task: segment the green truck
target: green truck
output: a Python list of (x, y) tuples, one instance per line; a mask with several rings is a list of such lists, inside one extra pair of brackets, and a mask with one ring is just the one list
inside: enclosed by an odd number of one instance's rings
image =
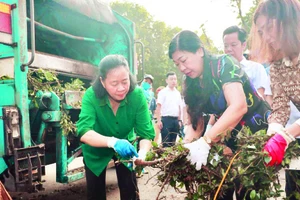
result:
[[(88, 87), (97, 72), (97, 66), (102, 58), (109, 54), (122, 54), (127, 58), (132, 73), (136, 75), (135, 40), (134, 23), (116, 13), (100, 0), (0, 0), (0, 131), (0, 180), (9, 187), (13, 186), (16, 191), (33, 191), (42, 189), (43, 174), (45, 176), (45, 166), (51, 163), (56, 163), (56, 182), (67, 183), (84, 177), (84, 171), (82, 167), (72, 171), (68, 170), (68, 166), (76, 157), (81, 156), (80, 142), (73, 134), (67, 133), (61, 128), (62, 109), (66, 110), (70, 118), (75, 122), (80, 112), (80, 106), (74, 106), (74, 102), (80, 102), (82, 95), (82, 91), (65, 91), (62, 99), (54, 91), (40, 91), (35, 95), (35, 99), (29, 98), (28, 81), (28, 74), (30, 70), (38, 69), (56, 71), (61, 82), (76, 78), (80, 80)], [(38, 101), (37, 107), (32, 105), (33, 100)]]

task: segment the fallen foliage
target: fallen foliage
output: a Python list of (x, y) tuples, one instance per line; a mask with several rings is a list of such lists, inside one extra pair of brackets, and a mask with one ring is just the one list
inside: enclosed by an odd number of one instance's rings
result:
[[(239, 193), (243, 190), (249, 195), (251, 199), (266, 199), (272, 197), (280, 197), (281, 190), (281, 186), (279, 182), (278, 173), (280, 169), (287, 167), (291, 159), (300, 155), (300, 150), (299, 145), (295, 142), (290, 144), (286, 152), (284, 160), (280, 166), (268, 167), (264, 164), (271, 160), (264, 151), (263, 153), (263, 148), (266, 142), (270, 137), (265, 134), (265, 131), (260, 131), (254, 134), (251, 133), (249, 129), (245, 128), (237, 135), (237, 150), (233, 156), (226, 156), (223, 154), (224, 144), (221, 142), (211, 147), (207, 165), (203, 166), (201, 170), (197, 171), (194, 166), (185, 158), (190, 151), (184, 147), (182, 142), (177, 143), (174, 147), (163, 148), (154, 143), (152, 151), (148, 152), (146, 160), (150, 161), (157, 160), (156, 164), (151, 166), (160, 169), (158, 176), (158, 180), (161, 184), (161, 190), (157, 196), (157, 200), (164, 188), (169, 185), (173, 187), (177, 192), (186, 193), (186, 199), (213, 199), (217, 197), (221, 197), (228, 188), (234, 188)], [(237, 188), (232, 182), (240, 179), (240, 184)], [(223, 178), (224, 176), (224, 182), (220, 184)], [(229, 165), (232, 159), (231, 168)], [(228, 174), (225, 173), (228, 169)]]

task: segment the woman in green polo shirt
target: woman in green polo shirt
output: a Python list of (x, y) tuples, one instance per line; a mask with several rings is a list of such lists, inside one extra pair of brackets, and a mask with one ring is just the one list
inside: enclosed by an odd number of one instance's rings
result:
[[(128, 64), (125, 58), (120, 55), (110, 55), (103, 58), (99, 65), (99, 74), (93, 83), (91, 87), (87, 89), (82, 100), (82, 109), (77, 123), (78, 133), (81, 142), (83, 143), (82, 148), (86, 172), (87, 190), (88, 200), (106, 199), (105, 183), (106, 167), (111, 159), (117, 160), (119, 158), (129, 159), (135, 156), (138, 159), (145, 159), (147, 151), (151, 148), (151, 140), (153, 140), (155, 135), (150, 117), (146, 100), (142, 90), (137, 87), (129, 70)], [(139, 199), (135, 172), (128, 168), (122, 164), (116, 164), (116, 169), (120, 194), (122, 200), (132, 200)], [(141, 138), (138, 154), (131, 142), (135, 139), (136, 135)]]

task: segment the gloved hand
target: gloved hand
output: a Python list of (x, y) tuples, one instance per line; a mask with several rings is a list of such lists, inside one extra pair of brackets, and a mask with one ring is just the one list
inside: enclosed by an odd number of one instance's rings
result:
[(190, 160), (191, 164), (196, 164), (196, 170), (200, 170), (203, 164), (204, 166), (207, 164), (207, 160), (209, 152), (211, 148), (207, 142), (205, 141), (203, 137), (201, 137), (201, 138), (191, 143), (184, 144), (184, 147), (188, 148), (190, 151), (188, 156), (187, 157), (188, 160)]
[(133, 145), (128, 142), (127, 140), (123, 139), (118, 139), (114, 137), (110, 137), (108, 140), (107, 145), (109, 148), (113, 148), (121, 157), (130, 157), (137, 156), (138, 158), (138, 155)]
[(281, 124), (277, 123), (270, 123), (267, 132), (268, 135), (275, 135), (269, 139), (264, 148), (265, 151), (267, 151), (272, 159), (268, 164), (267, 162), (267, 166), (279, 165), (282, 161), (285, 153), (285, 151), (290, 143), (296, 139), (292, 136), (292, 135), (288, 133), (284, 127)]
[(269, 166), (277, 165), (281, 164), (282, 161), (285, 153), (286, 147), (287, 149), (288, 144), (284, 137), (280, 134), (275, 134), (274, 136), (269, 139), (264, 147), (264, 151), (268, 152), (269, 156), (271, 157), (271, 161), (265, 165)]

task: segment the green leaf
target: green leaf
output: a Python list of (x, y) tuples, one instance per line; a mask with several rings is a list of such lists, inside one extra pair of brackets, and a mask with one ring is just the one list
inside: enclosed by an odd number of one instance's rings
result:
[(256, 191), (254, 190), (253, 189), (250, 193), (250, 199), (255, 199), (256, 195)]
[(155, 148), (159, 147), (158, 146), (157, 142), (153, 141), (152, 142), (152, 146)]
[(264, 162), (268, 164), (271, 160), (272, 158), (268, 156), (267, 156), (265, 157), (264, 158)]
[(47, 81), (53, 81), (54, 80), (53, 76), (54, 77), (52, 73), (48, 71), (46, 71), (44, 72), (45, 78)]
[(257, 199), (260, 199), (261, 196), (260, 193), (257, 193), (256, 195)]
[(248, 145), (247, 148), (250, 149), (256, 150), (256, 147), (253, 145)]

